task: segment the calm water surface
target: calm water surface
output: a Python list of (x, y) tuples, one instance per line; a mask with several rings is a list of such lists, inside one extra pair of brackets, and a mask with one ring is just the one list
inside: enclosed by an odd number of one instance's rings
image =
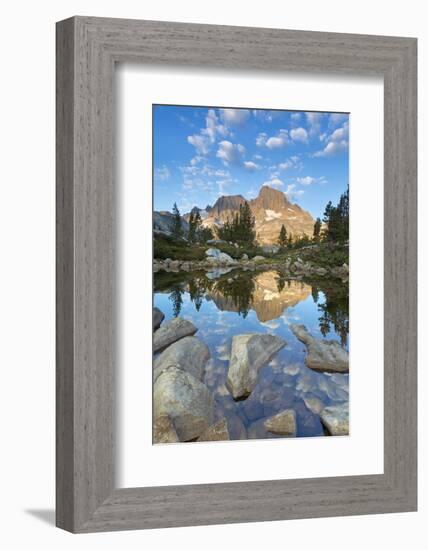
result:
[[(345, 374), (332, 374), (315, 372), (305, 366), (305, 346), (296, 339), (288, 326), (293, 323), (304, 324), (314, 337), (334, 339), (347, 349), (348, 343), (348, 285), (335, 281), (283, 280), (277, 271), (247, 272), (235, 270), (228, 272), (217, 271), (210, 272), (176, 273), (157, 272), (154, 277), (155, 294), (153, 304), (163, 311), (167, 320), (177, 316), (190, 320), (198, 329), (196, 336), (208, 345), (212, 356), (206, 368), (205, 383), (212, 392), (215, 399), (215, 420), (227, 416), (232, 439), (263, 438), (278, 438), (264, 429), (263, 423), (266, 418), (286, 408), (294, 408), (297, 418), (297, 437), (325, 435), (317, 412), (324, 406), (349, 401), (349, 376)], [(282, 337), (287, 344), (259, 374), (257, 386), (246, 400), (235, 402), (225, 386), (229, 361), (232, 336), (244, 333), (270, 333)]]

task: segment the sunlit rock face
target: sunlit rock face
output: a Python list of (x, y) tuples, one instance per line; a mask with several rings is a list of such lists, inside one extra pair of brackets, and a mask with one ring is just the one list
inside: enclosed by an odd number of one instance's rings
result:
[[(296, 204), (291, 203), (283, 192), (264, 185), (260, 190), (258, 197), (252, 200), (248, 201), (255, 219), (255, 226), (258, 243), (263, 244), (276, 244), (282, 225), (286, 227), (287, 233), (296, 236), (305, 234), (309, 236), (313, 235), (314, 220), (310, 214), (302, 209)], [(203, 221), (203, 225), (211, 227), (221, 226), (227, 219), (231, 219), (245, 200), (240, 194), (235, 196), (223, 196), (218, 199)]]
[[(254, 286), (248, 300), (247, 308), (255, 311), (259, 322), (267, 322), (280, 317), (287, 308), (296, 306), (300, 302), (307, 299), (310, 295), (312, 291), (311, 286), (299, 281), (289, 281), (282, 285), (278, 278), (278, 273), (275, 271), (269, 271), (258, 274), (254, 278)], [(220, 289), (218, 285), (214, 285), (213, 289), (206, 296), (213, 300), (219, 310), (224, 311), (238, 312), (242, 311), (245, 305), (236, 298), (233, 293), (228, 294), (225, 288)], [(238, 296), (241, 300), (243, 296)]]

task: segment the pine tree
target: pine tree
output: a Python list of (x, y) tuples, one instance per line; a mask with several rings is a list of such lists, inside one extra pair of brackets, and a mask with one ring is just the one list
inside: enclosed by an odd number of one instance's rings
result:
[(178, 208), (176, 203), (174, 203), (172, 211), (173, 216), (172, 227), (172, 232), (173, 236), (177, 238), (181, 238), (183, 234), (183, 230), (181, 216)]
[(349, 187), (346, 192), (342, 194), (336, 207), (332, 205), (331, 200), (327, 205), (324, 214), (323, 220), (326, 225), (326, 229), (324, 232), (324, 236), (328, 241), (335, 242), (343, 242), (349, 239)]
[(314, 227), (313, 236), (313, 240), (317, 242), (320, 240), (321, 224), (321, 219), (318, 217), (315, 222)]
[(188, 239), (190, 243), (194, 243), (196, 236), (196, 229), (195, 218), (192, 210), (189, 217), (189, 222)]
[(287, 244), (288, 242), (287, 237), (287, 233), (286, 229), (284, 225), (282, 225), (281, 228), (278, 239), (278, 244), (279, 244), (281, 248), (284, 248)]
[(201, 224), (202, 222), (199, 210), (197, 210), (195, 215), (194, 218), (195, 234), (197, 242), (198, 241), (200, 240), (200, 234)]

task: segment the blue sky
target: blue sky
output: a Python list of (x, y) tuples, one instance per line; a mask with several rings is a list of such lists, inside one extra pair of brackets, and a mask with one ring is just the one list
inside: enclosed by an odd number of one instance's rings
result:
[(212, 205), (220, 195), (240, 194), (249, 199), (256, 197), (262, 185), (267, 185), (285, 192), (291, 201), (296, 203), (316, 217), (322, 216), (326, 203), (330, 200), (335, 204), (348, 185), (349, 150), (349, 115), (340, 113), (235, 109), (230, 108), (153, 105), (154, 210), (170, 210), (176, 201), (181, 213), (188, 212), (194, 205), (203, 208), (208, 204)]

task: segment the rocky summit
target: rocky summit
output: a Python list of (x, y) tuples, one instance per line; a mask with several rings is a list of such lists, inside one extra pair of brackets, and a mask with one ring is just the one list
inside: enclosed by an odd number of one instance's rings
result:
[[(257, 240), (260, 244), (268, 245), (277, 243), (281, 225), (285, 226), (287, 233), (296, 236), (306, 235), (312, 238), (315, 221), (309, 212), (305, 211), (298, 204), (293, 204), (283, 192), (268, 186), (262, 186), (257, 198), (247, 201), (254, 217)], [(203, 226), (212, 228), (221, 227), (228, 219), (232, 219), (246, 199), (241, 195), (220, 196), (212, 207), (208, 206), (203, 210), (197, 209), (201, 216)], [(155, 231), (168, 233), (172, 220), (172, 215), (167, 212), (154, 212), (154, 225)], [(183, 216), (183, 229), (188, 228), (189, 213)]]

